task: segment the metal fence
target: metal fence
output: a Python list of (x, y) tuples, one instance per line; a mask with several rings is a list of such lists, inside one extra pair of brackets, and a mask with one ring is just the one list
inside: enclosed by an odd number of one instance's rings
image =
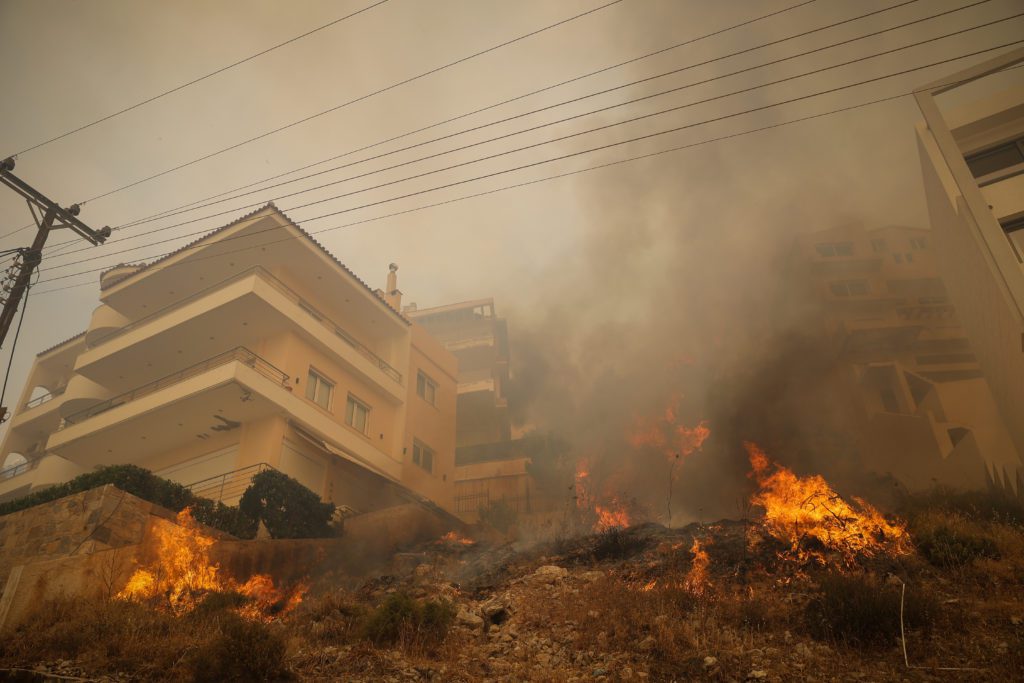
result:
[(259, 463), (202, 480), (186, 486), (195, 495), (227, 504), (235, 504), (249, 486), (256, 475), (262, 472), (277, 469), (266, 463)]

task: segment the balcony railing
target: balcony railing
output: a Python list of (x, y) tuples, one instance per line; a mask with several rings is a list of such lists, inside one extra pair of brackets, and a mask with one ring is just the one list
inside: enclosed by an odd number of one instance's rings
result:
[(35, 468), (39, 463), (41, 459), (40, 457), (26, 459), (26, 461), (0, 470), (0, 480), (5, 480), (10, 479), (25, 473)]
[(167, 387), (201, 374), (209, 370), (235, 361), (240, 362), (255, 370), (264, 376), (282, 385), (286, 385), (289, 376), (264, 359), (244, 347), (239, 347), (213, 357), (172, 374), (139, 387), (67, 416), (59, 428), (79, 423), (87, 419)]
[(227, 502), (232, 503), (238, 500), (249, 486), (256, 475), (267, 470), (277, 470), (266, 463), (260, 463), (249, 466), (201, 480), (186, 486), (193, 494), (219, 502)]
[(56, 391), (51, 391), (30, 400), (25, 403), (23, 409), (30, 409), (48, 402), (64, 393), (64, 389)]
[(309, 315), (374, 364), (397, 383), (402, 384), (402, 374), (358, 340), (350, 333), (323, 314), (277, 278), (260, 266), (256, 266), (212, 285), (113, 331), (94, 340), (89, 347), (93, 347), (126, 333), (202, 297), (212, 291), (219, 289), (232, 282), (243, 279), (256, 272), (269, 284), (290, 300), (295, 303)]

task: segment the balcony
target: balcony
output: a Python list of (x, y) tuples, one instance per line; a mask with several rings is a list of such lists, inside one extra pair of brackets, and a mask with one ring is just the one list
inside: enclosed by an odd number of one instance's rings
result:
[[(253, 346), (286, 330), (296, 330), (331, 353), (368, 381), (380, 387), (397, 402), (403, 399), (402, 374), (348, 329), (340, 325), (263, 268), (254, 267), (116, 329), (91, 339), (89, 347), (77, 360), (76, 371), (117, 390), (127, 388), (116, 384), (131, 378), (168, 371), (185, 363), (192, 363), (222, 347), (225, 339), (244, 346)], [(395, 333), (383, 330), (377, 340), (386, 348)]]
[[(203, 452), (199, 442), (230, 434), (240, 443), (243, 433), (242, 425), (276, 415), (288, 417), (307, 430), (317, 434), (397, 480), (400, 476), (401, 462), (376, 448), (372, 443), (305, 399), (293, 394), (288, 375), (249, 349), (238, 347), (68, 415), (59, 429), (50, 436), (46, 449), (81, 466), (132, 463), (159, 469), (167, 463), (147, 465), (148, 459), (189, 448)], [(257, 444), (274, 454), (279, 444)]]

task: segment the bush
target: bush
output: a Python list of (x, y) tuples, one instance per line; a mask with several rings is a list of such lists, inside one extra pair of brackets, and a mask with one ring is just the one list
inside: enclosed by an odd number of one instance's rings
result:
[(390, 596), (375, 610), (367, 615), (361, 629), (361, 633), (364, 638), (378, 645), (401, 643), (408, 645), (418, 645), (433, 646), (439, 644), (445, 637), (455, 618), (455, 608), (447, 601), (418, 601), (403, 593), (397, 593)]
[(195, 652), (191, 658), (192, 680), (197, 681), (278, 681), (287, 680), (291, 677), (285, 665), (286, 644), (284, 638), (264, 624), (248, 621), (234, 615), (225, 615), (219, 625), (219, 633)]
[(241, 538), (253, 538), (261, 518), (274, 538), (320, 538), (335, 535), (329, 524), (334, 511), (334, 504), (321, 502), (318, 496), (295, 480), (275, 470), (268, 470), (256, 475), (237, 508), (194, 495), (188, 488), (157, 476), (148, 470), (134, 465), (119, 465), (102, 467), (61, 484), (0, 504), (0, 516), (15, 512), (108, 484), (112, 484), (123, 491), (176, 512), (188, 507), (198, 522)]
[(600, 533), (597, 537), (592, 553), (593, 557), (597, 560), (616, 559), (626, 559), (642, 551), (646, 545), (644, 539), (625, 530), (614, 527)]
[[(837, 641), (852, 645), (866, 647), (893, 645), (900, 634), (900, 603), (902, 586), (885, 585), (875, 577), (862, 575), (825, 574), (819, 580), (820, 592), (808, 604), (805, 613), (805, 623), (812, 636), (824, 640)], [(933, 597), (908, 587), (905, 598), (903, 619), (906, 629), (917, 628), (928, 630), (938, 614), (938, 605)]]
[(259, 520), (263, 521), (271, 535), (276, 538), (319, 538), (334, 535), (330, 523), (335, 507), (332, 503), (321, 502), (319, 497), (294, 479), (276, 470), (266, 470), (256, 475), (238, 503), (242, 515), (255, 523)]
[(938, 487), (926, 492), (906, 494), (900, 503), (900, 512), (912, 522), (919, 516), (933, 514), (938, 511), (959, 516), (969, 520), (1020, 525), (1024, 524), (1024, 506), (1018, 501), (991, 491), (956, 491), (943, 487)]
[(919, 552), (929, 563), (942, 568), (956, 568), (965, 566), (980, 558), (999, 559), (1000, 555), (996, 543), (989, 537), (962, 530), (956, 530), (946, 524), (917, 532), (915, 538)]
[(480, 522), (489, 526), (502, 533), (508, 532), (509, 528), (515, 525), (518, 517), (516, 511), (503, 499), (499, 499), (479, 508), (479, 518)]

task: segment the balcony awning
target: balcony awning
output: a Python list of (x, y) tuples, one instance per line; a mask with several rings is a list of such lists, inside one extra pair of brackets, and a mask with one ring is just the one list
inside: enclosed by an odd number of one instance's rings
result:
[(392, 482), (398, 483), (397, 479), (393, 478), (364, 458), (353, 452), (341, 446), (337, 446), (311, 433), (293, 420), (289, 420), (288, 424), (300, 437), (322, 450), (347, 460), (367, 470)]

